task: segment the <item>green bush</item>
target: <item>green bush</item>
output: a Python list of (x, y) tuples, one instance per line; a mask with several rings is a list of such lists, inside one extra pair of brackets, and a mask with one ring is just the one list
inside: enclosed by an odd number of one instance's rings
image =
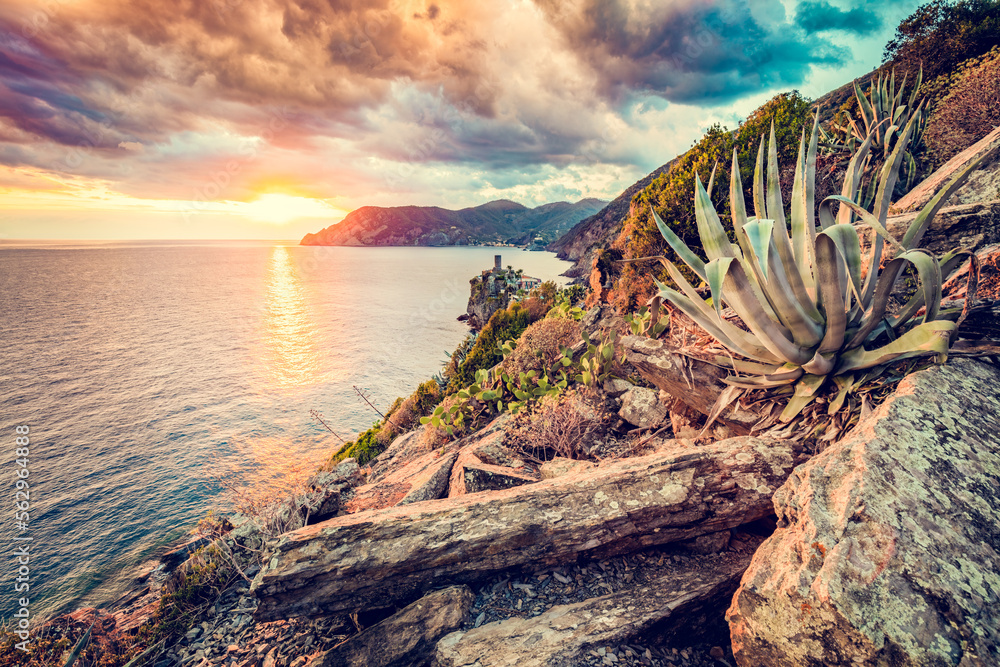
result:
[(359, 465), (365, 465), (379, 455), (384, 449), (383, 441), (379, 436), (382, 425), (381, 421), (376, 421), (372, 427), (358, 436), (355, 441), (348, 442), (335, 452), (329, 461), (328, 466), (349, 458), (355, 458)]
[(529, 314), (520, 304), (514, 303), (506, 309), (495, 313), (479, 334), (471, 350), (450, 378), (446, 393), (450, 395), (474, 383), (476, 371), (491, 368), (503, 360), (503, 355), (499, 345), (509, 340), (517, 340), (529, 324)]

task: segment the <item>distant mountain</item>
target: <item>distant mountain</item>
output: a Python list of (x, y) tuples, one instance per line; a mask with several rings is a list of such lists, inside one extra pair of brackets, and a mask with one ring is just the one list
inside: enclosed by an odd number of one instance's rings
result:
[(621, 224), (630, 213), (631, 202), (633, 195), (645, 188), (660, 174), (668, 170), (680, 158), (675, 158), (630, 186), (611, 202), (601, 209), (578, 223), (567, 232), (548, 245), (547, 250), (557, 253), (559, 258), (573, 261), (575, 265), (562, 275), (572, 277), (583, 277), (589, 274), (594, 253), (601, 248), (609, 247), (621, 228)]
[(510, 200), (499, 200), (457, 211), (436, 207), (405, 206), (399, 207), (384, 207), (366, 206), (351, 212), (342, 221), (313, 234), (305, 234), (300, 245), (381, 246), (429, 246), (510, 243), (530, 245), (538, 240), (539, 246), (551, 242), (578, 222), (602, 208), (607, 202), (595, 199), (585, 199), (575, 203), (557, 202), (531, 209)]

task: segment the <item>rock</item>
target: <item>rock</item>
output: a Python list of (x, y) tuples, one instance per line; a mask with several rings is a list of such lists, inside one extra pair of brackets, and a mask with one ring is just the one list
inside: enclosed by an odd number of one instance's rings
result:
[(576, 473), (584, 472), (595, 467), (595, 463), (587, 461), (570, 459), (562, 457), (556, 457), (551, 460), (544, 463), (540, 467), (541, 479), (552, 479)]
[(731, 528), (771, 513), (770, 496), (794, 467), (790, 444), (744, 437), (696, 448), (680, 448), (651, 456), (618, 460), (597, 469), (516, 488), (347, 515), (288, 533), (278, 540), (271, 559), (258, 575), (252, 589), (260, 602), (255, 617), (264, 621), (295, 616), (383, 608), (442, 584), (467, 583), (510, 568), (559, 564), (578, 558), (601, 558)]
[(427, 426), (422, 426), (396, 437), (385, 450), (372, 461), (367, 481), (371, 483), (376, 482), (432, 450), (424, 436)]
[(663, 423), (667, 415), (667, 407), (659, 401), (657, 390), (640, 387), (632, 387), (622, 397), (622, 404), (618, 414), (622, 419), (639, 428), (655, 428)]
[(362, 482), (360, 468), (355, 459), (349, 458), (339, 463), (335, 470), (318, 473), (309, 482), (310, 489), (302, 502), (302, 510), (308, 511), (309, 522), (313, 523), (334, 517), (341, 511), (343, 503), (348, 492)]
[(609, 396), (617, 398), (634, 387), (632, 383), (626, 380), (619, 378), (610, 378), (604, 381), (603, 388), (604, 392)]
[(699, 566), (680, 567), (641, 586), (567, 605), (556, 606), (536, 617), (516, 618), (485, 624), (465, 632), (454, 632), (438, 642), (434, 663), (435, 667), (466, 667), (470, 665), (486, 667), (574, 667), (584, 663), (584, 656), (593, 649), (604, 655), (604, 646), (626, 644), (632, 637), (645, 634), (654, 628), (675, 624), (689, 640), (692, 628), (684, 627), (686, 620), (704, 615), (722, 618), (723, 611), (751, 557), (746, 555), (719, 563), (713, 570)]
[(162, 565), (163, 572), (172, 572), (180, 565), (186, 561), (197, 550), (209, 544), (211, 540), (203, 536), (193, 538), (185, 543), (172, 549), (161, 556), (159, 560)]
[[(721, 380), (730, 373), (725, 369), (675, 353), (666, 341), (636, 336), (626, 336), (620, 341), (626, 352), (627, 359), (647, 381), (704, 415), (709, 415), (717, 399), (726, 386)], [(759, 421), (760, 416), (741, 409), (737, 406), (726, 409), (717, 420), (730, 427), (734, 433), (741, 435), (749, 433), (752, 426)]]
[(353, 496), (345, 505), (345, 510), (349, 513), (354, 513), (416, 502), (441, 498), (447, 494), (449, 475), (458, 455), (455, 451), (443, 453), (439, 450), (434, 450), (414, 460), (395, 472), (386, 476), (374, 483), (361, 486), (356, 489)]
[(701, 425), (705, 420), (705, 415), (699, 413), (691, 408), (681, 400), (675, 399), (669, 410), (669, 417), (671, 424), (673, 433), (675, 438), (697, 438), (702, 429)]
[(526, 465), (524, 460), (513, 451), (503, 445), (504, 431), (497, 425), (496, 430), (489, 432), (483, 437), (473, 440), (465, 449), (483, 463), (495, 466), (500, 466), (512, 468), (520, 468)]
[(728, 547), (730, 541), (731, 533), (727, 530), (700, 536), (690, 540), (680, 543), (679, 546), (692, 553), (699, 554), (707, 554), (718, 553), (724, 550)]
[(919, 184), (892, 206), (890, 213), (917, 211), (921, 208), (956, 175), (983, 155), (993, 154), (971, 175), (969, 179), (949, 200), (946, 205), (966, 204), (1000, 199), (1000, 159), (996, 158), (1000, 150), (1000, 126), (978, 142), (952, 158), (930, 176)]
[(427, 595), (386, 619), (356, 635), (310, 662), (313, 667), (411, 667), (426, 664), (432, 656), (438, 640), (461, 626), (469, 614), (474, 598), (472, 591), (467, 586), (453, 586)]
[(846, 438), (798, 468), (774, 498), (779, 528), (757, 551), (728, 613), (735, 655), (740, 665), (816, 667), (823, 665), (881, 666), (956, 665), (968, 667), (1000, 664), (1000, 467), (1000, 369), (977, 361), (961, 360), (910, 375), (899, 383), (897, 391)]
[(541, 479), (540, 475), (526, 469), (517, 469), (486, 464), (481, 462), (470, 454), (460, 455), (453, 468), (447, 494), (449, 498), (467, 494), (506, 489), (536, 482)]
[[(936, 254), (942, 254), (958, 248), (972, 251), (976, 251), (988, 245), (1000, 242), (1000, 201), (994, 201), (947, 207), (938, 212), (918, 245)], [(901, 239), (917, 215), (916, 211), (886, 218), (886, 228), (896, 239)], [(891, 254), (887, 249), (887, 256)]]

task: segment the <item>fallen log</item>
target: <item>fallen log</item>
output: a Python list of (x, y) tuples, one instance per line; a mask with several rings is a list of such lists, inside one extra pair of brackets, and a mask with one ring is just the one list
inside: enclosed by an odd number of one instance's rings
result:
[(580, 559), (598, 559), (732, 528), (772, 513), (771, 494), (788, 477), (795, 463), (789, 443), (741, 436), (703, 447), (678, 447), (651, 456), (611, 461), (596, 468), (525, 486), (346, 515), (295, 531), (281, 538), (273, 556), (256, 579), (252, 590), (260, 600), (256, 615), (261, 621), (381, 608), (405, 602), (434, 587), (473, 582), (511, 568), (562, 564)]

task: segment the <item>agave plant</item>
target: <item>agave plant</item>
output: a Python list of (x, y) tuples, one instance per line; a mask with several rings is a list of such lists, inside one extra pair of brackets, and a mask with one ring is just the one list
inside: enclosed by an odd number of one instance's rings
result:
[[(707, 261), (697, 255), (652, 211), (658, 228), (672, 249), (711, 289), (711, 301), (704, 300), (672, 262), (660, 258), (680, 291), (658, 282), (660, 296), (672, 302), (733, 354), (714, 357), (714, 363), (735, 372), (725, 382), (737, 388), (765, 388), (794, 384), (794, 392), (780, 417), (785, 423), (794, 419), (831, 377), (842, 390), (829, 406), (835, 413), (854, 384), (853, 373), (871, 369), (876, 372), (892, 361), (933, 354), (944, 359), (957, 324), (940, 310), (942, 279), (957, 269), (969, 253), (955, 252), (939, 258), (917, 247), (935, 214), (980, 162), (975, 163), (956, 177), (925, 206), (899, 241), (886, 230), (885, 223), (900, 164), (918, 118), (912, 115), (881, 171), (873, 213), (856, 203), (862, 167), (876, 138), (871, 130), (848, 165), (841, 196), (829, 197), (815, 210), (815, 165), (818, 135), (818, 113), (807, 147), (805, 130), (801, 138), (789, 212), (790, 231), (780, 190), (779, 173), (773, 124), (769, 141), (765, 187), (764, 138), (760, 142), (753, 182), (754, 217), (747, 216), (740, 172), (734, 150), (730, 192), (731, 217), (737, 243), (732, 243), (700, 179), (696, 179), (695, 210), (698, 230)], [(886, 311), (895, 283), (908, 264), (915, 268), (920, 289), (899, 311), (890, 316)], [(855, 221), (874, 230), (866, 263)], [(748, 331), (723, 317), (723, 305), (734, 310)], [(881, 268), (885, 246), (893, 248), (895, 255)]]
[[(860, 122), (856, 121), (849, 112), (845, 111), (846, 123), (831, 122), (829, 131), (820, 128), (820, 144), (829, 153), (845, 152), (853, 155), (868, 137), (872, 136), (872, 148), (882, 153), (883, 159), (888, 159), (892, 150), (901, 139), (903, 130), (915, 119), (909, 144), (914, 147), (919, 146), (926, 123), (926, 116), (922, 107), (922, 101), (918, 103), (917, 94), (922, 81), (922, 67), (909, 96), (904, 98), (906, 75), (897, 92), (894, 69), (888, 77), (880, 73), (877, 82), (872, 80), (867, 95), (862, 92), (856, 80), (854, 84), (855, 95), (859, 105)], [(912, 187), (917, 171), (916, 163), (911, 151), (904, 151), (902, 164), (900, 168), (904, 176), (904, 187), (907, 191)], [(869, 209), (875, 196), (877, 179), (872, 173), (863, 179), (861, 204)], [(867, 160), (863, 170), (868, 171)]]

